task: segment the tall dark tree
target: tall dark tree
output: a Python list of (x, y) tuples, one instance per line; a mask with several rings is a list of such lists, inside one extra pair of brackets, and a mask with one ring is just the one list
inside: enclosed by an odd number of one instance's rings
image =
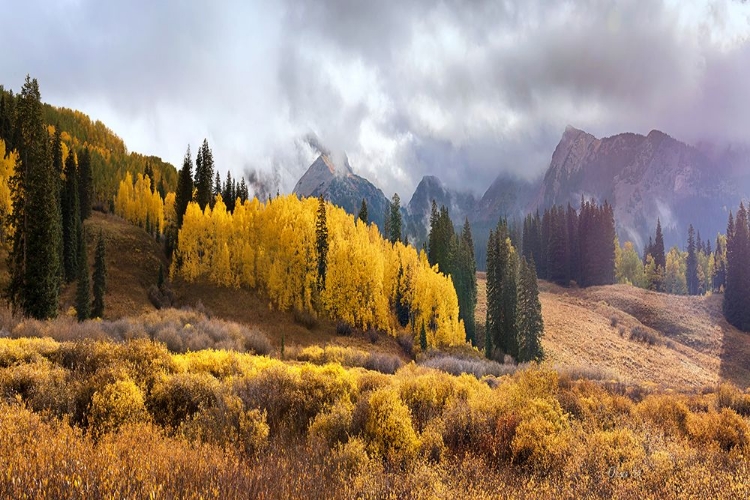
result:
[(241, 179), (239, 190), (239, 197), (241, 201), (241, 203), (243, 203), (248, 200), (249, 196), (248, 188), (245, 180), (243, 176)]
[(477, 297), (476, 265), (471, 227), (467, 218), (464, 224), (461, 234), (453, 272), (453, 279), (459, 303), (459, 319), (463, 320), (466, 333), (466, 340), (472, 344), (476, 344), (475, 314)]
[(662, 229), (659, 218), (657, 218), (657, 222), (656, 231), (654, 242), (652, 250), (652, 255), (654, 259), (656, 265), (664, 270), (666, 267), (666, 260), (664, 243)]
[(428, 239), (428, 260), (431, 265), (438, 265), (439, 270), (447, 275), (451, 274), (453, 266), (452, 262), (455, 252), (451, 248), (455, 233), (453, 225), (447, 208), (443, 206), (438, 210), (434, 199), (430, 221), (431, 223)]
[(66, 158), (64, 172), (65, 176), (65, 180), (61, 195), (62, 221), (63, 249), (63, 261), (64, 275), (67, 282), (71, 282), (76, 279), (78, 262), (77, 254), (78, 240), (78, 232), (81, 226), (79, 199), (78, 178), (74, 152), (71, 150)]
[(214, 164), (212, 152), (208, 144), (207, 139), (204, 139), (203, 143), (199, 150), (196, 160), (195, 185), (196, 190), (195, 195), (195, 200), (203, 211), (211, 202), (213, 189), (214, 171)]
[(153, 169), (150, 164), (151, 163), (146, 163), (145, 167), (144, 168), (144, 177), (148, 177), (150, 184), (150, 188), (152, 193), (154, 192), (156, 187), (156, 183)]
[(328, 233), (326, 215), (326, 203), (322, 195), (320, 195), (316, 219), (316, 239), (317, 261), (317, 267), (318, 273), (317, 280), (318, 290), (322, 291), (325, 287), (327, 264), (327, 255), (329, 246), (328, 237)]
[(570, 270), (569, 249), (567, 219), (566, 215), (562, 207), (553, 206), (548, 213), (545, 211), (545, 217), (549, 217), (548, 225), (549, 229), (547, 257), (548, 261), (547, 266), (548, 279), (561, 285), (568, 286), (570, 279)]
[(233, 185), (232, 181), (231, 172), (227, 170), (227, 174), (222, 195), (223, 200), (229, 210), (232, 211), (234, 210), (234, 203), (235, 193), (233, 193)]
[(686, 263), (686, 282), (689, 295), (697, 295), (699, 290), (700, 285), (698, 275), (698, 266), (695, 233), (693, 226), (690, 223), (688, 230), (687, 256)]
[(713, 280), (713, 292), (722, 292), (726, 287), (726, 256), (725, 249), (719, 236), (717, 236), (714, 254), (715, 270)]
[(19, 155), (14, 174), (10, 181), (13, 210), (11, 222), (15, 229), (8, 258), (10, 281), (7, 291), (11, 304), (22, 311), (24, 315), (40, 319), (56, 317), (58, 304), (61, 270), (62, 227), (58, 194), (60, 177), (53, 167), (47, 130), (43, 119), (41, 97), (37, 81), (27, 76), (17, 103), (18, 139), (16, 143)]
[[(568, 243), (569, 271), (569, 278), (573, 280), (577, 283), (580, 283), (580, 247), (578, 227), (578, 212), (568, 203), (566, 214), (567, 235)], [(526, 258), (530, 263), (535, 259)]]
[(544, 330), (541, 306), (538, 296), (538, 287), (534, 262), (528, 263), (524, 257), (520, 262), (517, 304), (516, 327), (518, 338), (518, 362), (541, 361), (544, 356), (541, 340)]
[(190, 146), (188, 146), (183, 162), (183, 165), (178, 175), (178, 181), (175, 196), (175, 207), (177, 222), (177, 231), (181, 228), (184, 215), (188, 205), (193, 197), (193, 186), (192, 163), (190, 150)]
[(368, 223), (368, 210), (366, 202), (366, 201), (363, 197), (362, 202), (357, 218), (361, 221), (366, 224)]
[(507, 221), (501, 220), (495, 231), (490, 233), (487, 254), (487, 297), (486, 346), (490, 345), (489, 355), (494, 356), (494, 348), (515, 358), (519, 355), (516, 331), (517, 279), (517, 259), (515, 251), (510, 243)]
[(742, 203), (733, 222), (730, 216), (727, 233), (727, 266), (726, 289), (724, 294), (723, 309), (727, 321), (736, 327), (744, 331), (750, 331), (750, 265), (750, 229), (748, 225), (748, 213)]
[(55, 130), (52, 141), (52, 155), (53, 169), (59, 176), (63, 173), (64, 165), (63, 151), (62, 148), (61, 131), (59, 125), (55, 126)]
[(215, 173), (211, 205), (212, 209), (215, 202), (216, 196), (221, 195), (223, 196), (222, 191), (222, 187), (220, 175), (217, 170)]
[(87, 219), (91, 216), (93, 199), (94, 199), (93, 182), (93, 176), (91, 162), (91, 155), (88, 147), (84, 147), (78, 154), (78, 174), (77, 178), (79, 194), (78, 195), (81, 219), (83, 221)]
[(78, 234), (77, 263), (77, 274), (76, 297), (75, 305), (77, 314), (78, 321), (83, 321), (91, 317), (91, 294), (90, 287), (89, 270), (86, 247), (85, 236), (85, 230), (82, 228)]
[(95, 257), (93, 275), (93, 301), (91, 314), (93, 318), (102, 318), (104, 313), (105, 306), (106, 281), (107, 277), (105, 241), (101, 230), (100, 232), (95, 251)]
[(389, 223), (389, 229), (388, 238), (391, 243), (395, 243), (402, 240), (402, 218), (400, 206), (400, 198), (398, 193), (394, 193), (390, 206)]

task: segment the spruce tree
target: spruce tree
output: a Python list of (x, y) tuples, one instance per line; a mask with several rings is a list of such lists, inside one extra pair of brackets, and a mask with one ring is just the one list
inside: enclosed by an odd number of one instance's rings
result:
[(81, 225), (80, 220), (79, 192), (77, 178), (77, 172), (74, 153), (71, 149), (66, 159), (64, 171), (65, 177), (64, 185), (61, 194), (62, 216), (63, 254), (63, 263), (65, 280), (69, 283), (76, 279), (78, 262), (77, 254), (78, 240), (78, 229)]
[[(102, 318), (105, 310), (105, 299), (107, 272), (106, 265), (106, 253), (104, 237), (101, 231), (97, 242), (95, 253), (95, 258), (93, 276), (93, 299), (91, 315), (95, 318)], [(161, 280), (163, 283), (163, 268), (160, 263)]]
[(498, 335), (500, 311), (499, 310), (499, 294), (497, 260), (497, 245), (496, 241), (497, 237), (494, 231), (490, 230), (487, 247), (486, 256), (486, 305), (485, 338), (485, 354), (488, 359), (492, 359), (494, 352), (494, 338)]
[(216, 171), (215, 174), (213, 189), (211, 206), (213, 207), (215, 202), (216, 196), (221, 195), (223, 196), (222, 191), (222, 187), (220, 175), (218, 171)]
[(487, 251), (487, 299), (486, 346), (490, 345), (489, 355), (494, 356), (494, 349), (498, 349), (514, 358), (518, 357), (518, 347), (516, 331), (517, 281), (517, 258), (514, 249), (510, 243), (506, 221), (501, 220), (495, 231), (491, 231)]
[[(357, 218), (361, 221), (366, 224), (368, 223), (368, 211), (366, 201), (363, 197), (362, 202)], [(244, 178), (243, 181), (244, 183)]]
[(85, 238), (85, 230), (82, 228), (78, 235), (78, 242), (77, 255), (78, 259), (77, 266), (77, 275), (76, 298), (75, 304), (78, 321), (83, 321), (91, 317), (91, 298), (89, 272)]
[(567, 219), (562, 207), (553, 206), (549, 211), (549, 236), (547, 257), (548, 261), (547, 267), (548, 273), (548, 279), (560, 285), (567, 286), (570, 280), (570, 267), (568, 233)]
[(93, 190), (93, 176), (91, 162), (91, 156), (88, 147), (84, 147), (78, 154), (78, 174), (77, 178), (79, 194), (78, 192), (78, 199), (80, 210), (80, 217), (83, 222), (91, 216), (94, 195)]
[(394, 193), (390, 206), (389, 223), (389, 231), (388, 238), (391, 243), (395, 243), (402, 240), (402, 217), (400, 209), (400, 198), (398, 193)]
[(317, 282), (318, 290), (322, 291), (325, 287), (327, 264), (327, 255), (329, 246), (328, 237), (328, 233), (326, 217), (326, 202), (321, 194), (319, 200), (316, 221), (316, 240), (317, 262)]
[(540, 302), (538, 296), (538, 286), (534, 262), (528, 263), (524, 256), (521, 260), (519, 274), (518, 296), (517, 303), (516, 328), (518, 336), (518, 361), (522, 362), (543, 360), (544, 354), (541, 343), (544, 328)]
[(697, 295), (699, 289), (698, 266), (695, 233), (693, 226), (690, 223), (688, 230), (688, 236), (686, 268), (686, 277), (687, 291), (689, 295)]
[(177, 222), (177, 231), (181, 228), (184, 215), (188, 205), (192, 199), (193, 195), (192, 162), (190, 150), (190, 146), (188, 146), (183, 162), (183, 165), (178, 175), (178, 181), (175, 196), (175, 207)]
[(750, 229), (748, 225), (748, 214), (743, 204), (741, 204), (734, 221), (730, 221), (727, 233), (727, 283), (723, 303), (724, 315), (729, 323), (744, 331), (750, 331), (750, 269), (747, 264), (750, 260)]
[(196, 190), (195, 195), (195, 200), (199, 205), (202, 211), (206, 206), (210, 204), (213, 190), (214, 170), (214, 165), (212, 153), (206, 138), (203, 142), (196, 159), (195, 186)]
[(476, 344), (475, 321), (475, 315), (477, 295), (476, 262), (474, 252), (474, 245), (471, 231), (471, 227), (467, 217), (463, 227), (458, 252), (457, 262), (454, 280), (459, 302), (459, 319), (463, 320), (466, 333), (466, 340), (473, 345)]
[(659, 217), (657, 220), (656, 232), (652, 252), (656, 266), (665, 269), (666, 267), (666, 257), (664, 244), (662, 230)]
[(39, 319), (51, 318), (57, 315), (61, 271), (62, 237), (61, 215), (58, 195), (59, 187), (59, 176), (53, 167), (49, 138), (43, 118), (41, 98), (37, 81), (27, 76), (17, 103), (18, 137), (16, 143), (19, 155), (14, 174), (10, 181), (10, 186), (13, 209), (11, 221), (15, 229), (8, 258), (10, 277), (7, 293), (13, 308), (20, 308), (24, 315)]

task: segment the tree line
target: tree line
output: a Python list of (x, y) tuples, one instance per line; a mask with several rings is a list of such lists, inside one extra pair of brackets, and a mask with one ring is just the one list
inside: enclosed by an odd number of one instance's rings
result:
[[(40, 91), (37, 81), (27, 77), (20, 94), (14, 98), (14, 118), (11, 148), (6, 147), (4, 139), (0, 139), (5, 156), (13, 160), (12, 164), (4, 163), (1, 181), (7, 182), (0, 192), (7, 192), (10, 204), (3, 206), (3, 240), (7, 245), (10, 277), (6, 295), (13, 307), (27, 316), (39, 319), (50, 318), (57, 314), (60, 291), (64, 283), (77, 281), (76, 308), (79, 320), (103, 315), (106, 272), (103, 236), (99, 235), (94, 274), (94, 298), (92, 304), (88, 259), (86, 252), (84, 220), (90, 216), (92, 199), (92, 179), (89, 151), (85, 148), (77, 151), (64, 148), (60, 128), (49, 129), (44, 122)], [(8, 134), (7, 107), (1, 120), (4, 134)]]

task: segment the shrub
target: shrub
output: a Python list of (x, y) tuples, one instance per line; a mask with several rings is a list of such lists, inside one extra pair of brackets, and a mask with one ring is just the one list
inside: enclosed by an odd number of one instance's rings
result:
[(372, 393), (368, 400), (367, 415), (364, 426), (364, 435), (368, 443), (368, 449), (377, 455), (385, 458), (394, 463), (407, 463), (415, 457), (419, 446), (419, 441), (413, 427), (410, 413), (408, 407), (401, 401), (394, 389), (381, 389)]
[(729, 383), (723, 383), (718, 388), (716, 392), (716, 401), (717, 409), (729, 408), (741, 415), (746, 417), (750, 415), (750, 394), (744, 394), (735, 386)]
[(369, 354), (364, 364), (364, 368), (375, 371), (387, 374), (394, 374), (403, 364), (402, 360), (397, 355), (374, 352)]
[(318, 325), (318, 319), (314, 315), (309, 312), (305, 311), (301, 311), (297, 309), (293, 309), (293, 318), (294, 322), (303, 326), (309, 330), (315, 329)]
[(147, 416), (143, 395), (138, 386), (131, 380), (127, 379), (108, 384), (93, 394), (89, 416), (89, 426), (96, 434), (114, 431), (124, 424), (145, 421)]
[(347, 323), (343, 321), (338, 321), (336, 325), (336, 334), (342, 336), (350, 336), (352, 332), (352, 330), (351, 326)]
[(397, 340), (398, 343), (406, 355), (413, 359), (415, 355), (414, 348), (414, 336), (407, 332), (403, 332), (398, 335)]
[(182, 422), (203, 408), (209, 408), (216, 403), (219, 383), (213, 376), (205, 373), (184, 373), (166, 377), (155, 385), (147, 401), (147, 405), (156, 422), (163, 426), (176, 430)]
[(433, 368), (454, 375), (469, 374), (479, 378), (491, 375), (496, 377), (514, 373), (521, 367), (513, 364), (501, 364), (495, 361), (485, 359), (471, 358), (462, 358), (441, 354), (430, 357), (421, 363), (422, 366)]
[(337, 402), (328, 410), (317, 415), (309, 426), (308, 435), (312, 441), (322, 443), (331, 448), (346, 441), (351, 432), (354, 406), (348, 399), (342, 399)]
[(660, 336), (656, 333), (645, 328), (641, 326), (637, 326), (632, 328), (630, 334), (630, 339), (653, 346), (654, 345), (661, 345), (661, 340)]
[(610, 326), (614, 328), (615, 327), (617, 326), (619, 322), (619, 318), (618, 317), (613, 315), (613, 316), (610, 317)]
[(567, 418), (556, 400), (542, 399), (534, 399), (527, 402), (520, 411), (520, 421), (515, 429), (515, 434), (512, 440), (512, 462), (520, 464), (528, 464), (535, 469), (541, 471), (547, 471), (556, 463), (562, 463), (561, 457), (566, 453), (568, 438), (566, 431), (568, 426)]

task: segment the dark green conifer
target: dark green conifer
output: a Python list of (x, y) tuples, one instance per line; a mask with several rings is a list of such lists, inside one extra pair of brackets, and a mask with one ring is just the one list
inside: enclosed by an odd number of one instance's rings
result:
[(65, 280), (69, 283), (76, 279), (78, 262), (77, 254), (78, 240), (78, 230), (80, 227), (80, 220), (79, 192), (77, 178), (78, 177), (74, 153), (71, 149), (66, 159), (64, 168), (65, 180), (61, 194), (62, 216), (63, 251), (63, 263)]
[[(362, 202), (357, 218), (361, 221), (366, 224), (368, 223), (368, 216), (367, 205), (365, 200), (363, 197)], [(244, 178), (243, 181), (244, 183)]]
[(327, 264), (327, 256), (329, 244), (328, 239), (328, 233), (326, 215), (326, 203), (322, 195), (318, 198), (318, 207), (316, 219), (316, 238), (317, 264), (318, 275), (317, 280), (318, 290), (322, 291), (325, 287)]
[(78, 259), (77, 274), (76, 299), (75, 304), (78, 321), (83, 321), (91, 317), (91, 297), (89, 271), (85, 239), (85, 229), (82, 228), (78, 235), (78, 242), (77, 255)]
[[(105, 299), (107, 272), (106, 265), (106, 253), (104, 237), (102, 232), (100, 231), (95, 251), (95, 258), (93, 274), (93, 299), (91, 315), (95, 318), (102, 318), (105, 310)], [(163, 269), (160, 264), (160, 269), (163, 277)]]

